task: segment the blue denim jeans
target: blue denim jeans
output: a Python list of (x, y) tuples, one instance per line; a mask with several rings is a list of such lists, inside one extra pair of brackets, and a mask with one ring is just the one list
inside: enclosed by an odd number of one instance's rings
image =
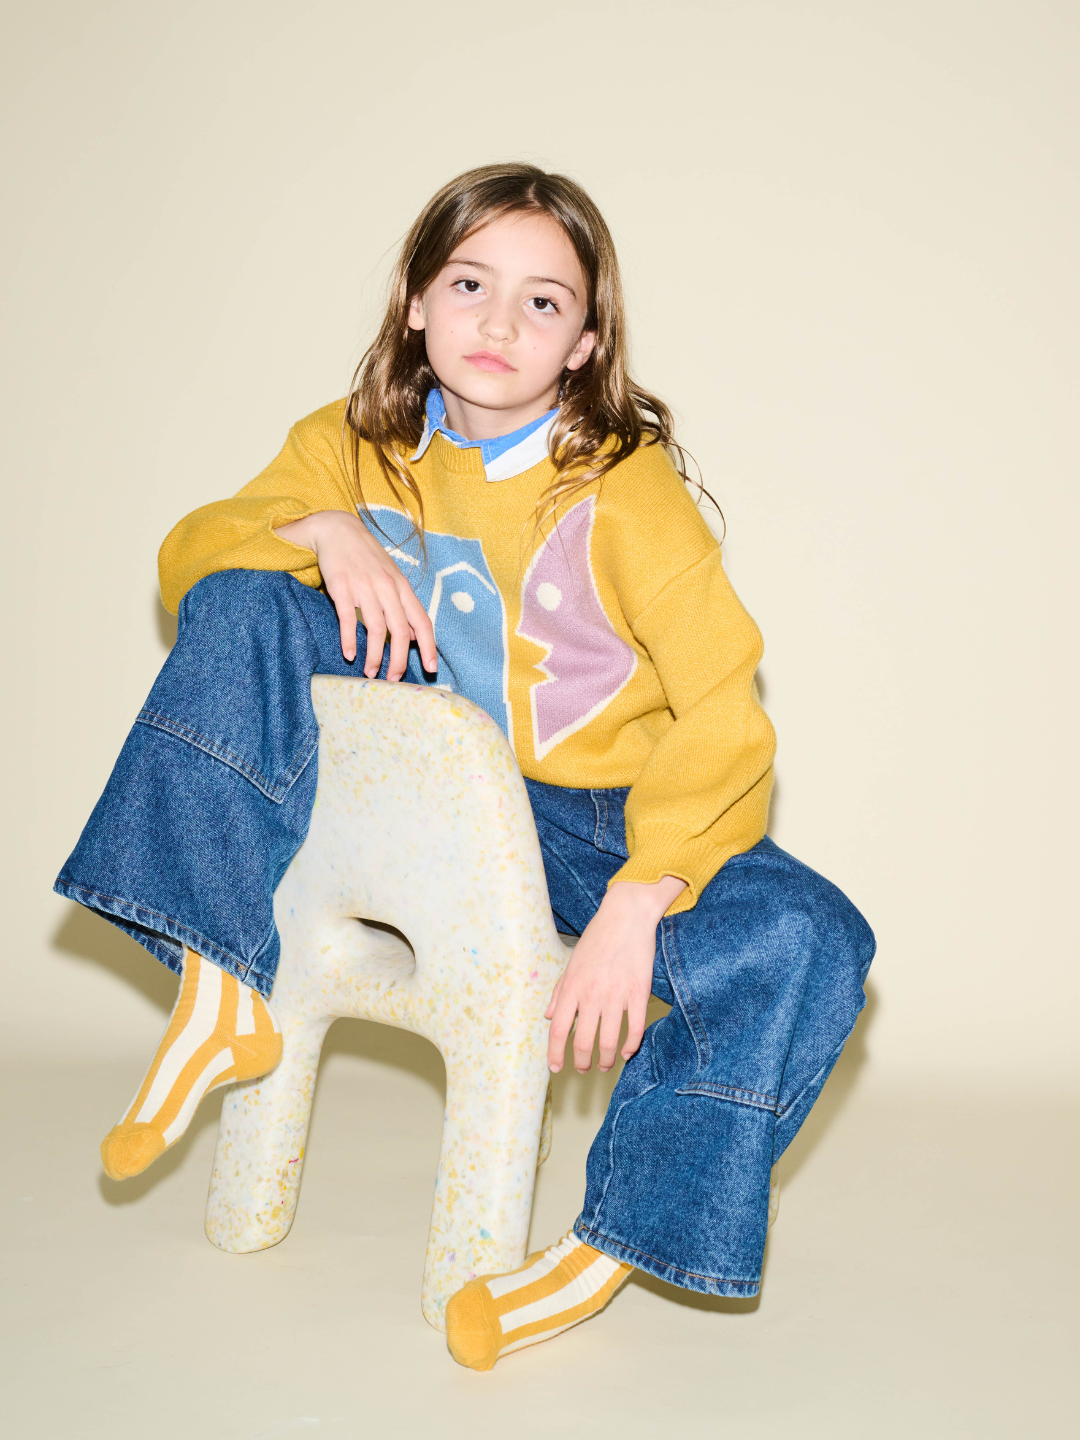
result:
[[(208, 576), (181, 601), (177, 639), (120, 753), (108, 783), (54, 889), (106, 916), (179, 974), (186, 945), (269, 997), (280, 954), (272, 907), (273, 893), (307, 833), (316, 788), (318, 730), (309, 693), (313, 673), (364, 677), (366, 631), (357, 626), (357, 657), (351, 664), (342, 657), (336, 613), (327, 598), (284, 573), (236, 570)], [(423, 679), (417, 663), (411, 659), (407, 680)]]
[[(864, 1003), (863, 982), (876, 946), (869, 926), (840, 890), (767, 839), (727, 861), (691, 909), (660, 921), (651, 988), (672, 1010), (649, 1027), (638, 1053), (625, 1065), (588, 1158), (585, 1202), (574, 1232), (593, 1247), (683, 1288), (730, 1296), (752, 1296), (758, 1291), (767, 1226), (770, 1172), (816, 1100)], [(526, 780), (539, 833), (553, 909), (562, 930), (579, 934), (596, 911), (609, 880), (628, 857), (623, 819), (627, 790), (567, 790)]]
[[(575, 1233), (596, 1248), (686, 1289), (745, 1297), (758, 1290), (766, 1230), (770, 1172), (816, 1099), (864, 1002), (862, 984), (875, 947), (868, 924), (835, 887), (766, 839), (725, 864), (693, 909), (660, 922), (652, 991), (673, 1008), (649, 1028), (639, 1052), (625, 1066), (588, 1159), (585, 1200)], [(307, 832), (316, 787), (318, 731), (309, 695), (312, 674), (363, 675), (366, 633), (359, 626), (357, 660), (343, 661), (335, 612), (326, 597), (279, 573), (230, 571), (205, 578), (184, 597), (175, 644), (121, 752), (109, 781), (54, 889), (100, 912), (178, 973), (186, 945), (270, 996), (280, 951), (272, 908), (274, 891)], [(569, 933), (581, 933), (627, 855), (623, 813), (627, 790), (572, 790), (527, 780), (556, 920)], [(414, 653), (406, 679), (423, 681)]]

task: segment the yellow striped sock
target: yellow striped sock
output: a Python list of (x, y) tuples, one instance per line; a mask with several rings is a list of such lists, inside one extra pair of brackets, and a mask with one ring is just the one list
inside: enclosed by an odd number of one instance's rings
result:
[(155, 1057), (130, 1108), (101, 1144), (102, 1167), (112, 1180), (126, 1179), (139, 1173), (183, 1135), (205, 1093), (222, 1085), (255, 1078), (274, 1068), (281, 1056), (281, 1034), (271, 1011), (257, 992), (188, 949), (186, 953), (180, 993)]
[(448, 1348), (456, 1362), (479, 1371), (490, 1370), (501, 1355), (544, 1341), (600, 1311), (631, 1274), (632, 1266), (619, 1262), (577, 1239), (572, 1233), (546, 1250), (529, 1256), (523, 1266), (510, 1274), (473, 1279), (449, 1299), (446, 1310)]

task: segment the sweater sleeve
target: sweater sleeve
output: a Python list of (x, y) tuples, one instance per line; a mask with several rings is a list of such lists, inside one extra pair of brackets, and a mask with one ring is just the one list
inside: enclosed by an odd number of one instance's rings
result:
[(719, 546), (671, 579), (630, 624), (654, 663), (675, 721), (651, 752), (630, 792), (626, 807), (626, 834), (630, 858), (611, 880), (653, 883), (668, 873), (686, 881), (687, 887), (669, 909), (672, 914), (692, 908), (706, 885), (730, 857), (753, 847), (765, 834), (775, 746), (774, 730), (758, 701), (754, 677), (763, 649), (759, 630), (736, 597), (722, 567)]
[(163, 604), (174, 615), (185, 593), (209, 574), (231, 569), (284, 570), (306, 585), (316, 588), (323, 582), (314, 552), (277, 537), (274, 528), (322, 510), (341, 510), (356, 514), (356, 505), (341, 453), (341, 424), (342, 402), (319, 411), (293, 427), (276, 459), (234, 497), (201, 507), (184, 518), (168, 533), (159, 553), (159, 577)]

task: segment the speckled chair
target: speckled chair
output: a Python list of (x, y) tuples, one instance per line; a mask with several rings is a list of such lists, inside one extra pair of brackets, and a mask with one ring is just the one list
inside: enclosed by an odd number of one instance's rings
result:
[[(521, 773), (503, 733), (483, 711), (445, 690), (321, 676), (312, 682), (313, 703), (321, 729), (317, 794), (309, 834), (278, 888), (274, 911), (281, 938), (281, 959), (272, 1000), (283, 1034), (283, 1059), (269, 1077), (233, 1087), (225, 1095), (206, 1215), (206, 1235), (224, 1251), (247, 1252), (271, 1246), (285, 1238), (294, 1218), (322, 1040), (334, 1019), (348, 1015), (414, 1030), (433, 1042), (444, 1056), (447, 1079), (446, 1113), (423, 1283), (423, 1315), (441, 1330), (446, 1299), (473, 1275), (514, 1268), (524, 1260), (536, 1168), (550, 1134), (544, 1007), (569, 953), (554, 929), (537, 835)], [(362, 919), (382, 922), (407, 934), (414, 950), (393, 935), (358, 923)]]

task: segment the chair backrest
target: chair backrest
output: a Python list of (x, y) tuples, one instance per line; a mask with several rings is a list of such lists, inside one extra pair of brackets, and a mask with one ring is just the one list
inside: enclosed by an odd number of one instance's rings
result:
[[(316, 675), (311, 694), (320, 729), (318, 789), (309, 836), (282, 883), (276, 902), (285, 963), (298, 912), (309, 931), (313, 919), (332, 954), (347, 952), (368, 973), (363, 996), (343, 1011), (444, 1035), (448, 1013), (474, 1005), (520, 1007), (522, 986), (529, 990), (527, 1009), (535, 1010), (535, 989), (548, 990), (565, 962), (565, 951), (555, 932), (535, 825), (519, 767), (502, 731), (482, 710), (451, 692), (408, 685)], [(407, 936), (416, 955), (413, 971), (398, 948), (357, 935), (359, 918), (391, 924)], [(446, 1012), (442, 1019), (430, 1008), (433, 996)]]

